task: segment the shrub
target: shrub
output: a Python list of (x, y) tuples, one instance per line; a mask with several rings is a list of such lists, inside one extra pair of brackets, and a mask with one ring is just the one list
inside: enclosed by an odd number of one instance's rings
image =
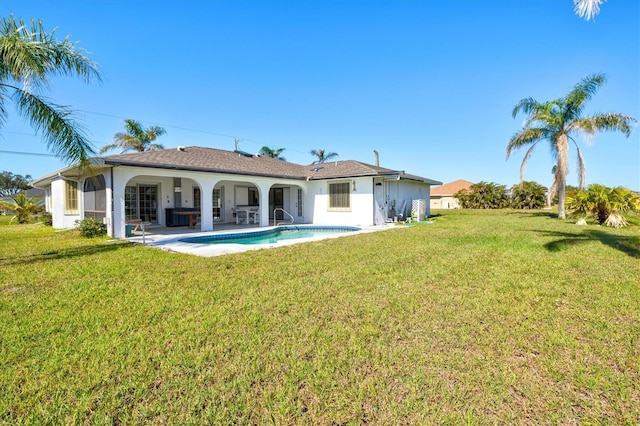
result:
[(76, 223), (79, 229), (81, 235), (88, 238), (92, 238), (100, 236), (106, 235), (107, 231), (107, 227), (103, 222), (96, 218), (91, 217), (81, 220), (77, 220)]
[(40, 217), (42, 221), (43, 224), (47, 226), (52, 226), (52, 214), (49, 212), (43, 212)]
[(570, 211), (570, 215), (574, 217), (584, 217), (591, 216), (595, 217), (598, 224), (617, 228), (629, 225), (623, 214), (629, 212), (640, 212), (640, 196), (634, 192), (624, 187), (615, 187), (611, 188), (598, 184), (591, 184), (586, 191), (579, 191), (575, 195), (567, 197), (567, 206)]
[(518, 185), (514, 185), (511, 190), (511, 206), (516, 209), (538, 209), (544, 207), (546, 202), (546, 188), (538, 183), (531, 181), (523, 181)]
[(461, 208), (482, 209), (498, 209), (507, 207), (509, 204), (509, 199), (507, 195), (505, 186), (494, 183), (481, 182), (472, 185), (468, 190), (460, 190), (453, 196), (460, 201)]

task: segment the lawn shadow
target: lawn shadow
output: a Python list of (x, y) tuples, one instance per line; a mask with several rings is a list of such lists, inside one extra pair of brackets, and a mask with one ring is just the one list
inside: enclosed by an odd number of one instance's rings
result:
[(98, 245), (79, 247), (57, 250), (48, 250), (41, 253), (11, 257), (0, 257), (0, 266), (6, 266), (26, 264), (32, 265), (38, 262), (44, 262), (52, 260), (56, 260), (103, 253), (121, 249), (130, 245), (128, 244), (108, 244), (103, 245)]
[(557, 219), (558, 216), (557, 212), (548, 211), (534, 210), (517, 210), (519, 211), (508, 212), (508, 214), (516, 214), (520, 216), (527, 217), (543, 217)]
[(565, 232), (539, 231), (548, 236), (558, 237), (557, 240), (544, 244), (544, 247), (549, 251), (555, 252), (563, 250), (570, 247), (593, 241), (598, 241), (603, 244), (622, 252), (633, 258), (640, 258), (640, 237), (613, 235), (601, 230), (594, 230), (586, 229), (582, 234), (578, 234)]

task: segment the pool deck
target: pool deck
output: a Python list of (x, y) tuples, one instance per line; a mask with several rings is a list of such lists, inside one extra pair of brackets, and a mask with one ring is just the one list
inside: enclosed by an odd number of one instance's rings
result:
[[(133, 236), (125, 239), (132, 242), (138, 243), (168, 251), (207, 257), (218, 256), (228, 254), (279, 247), (330, 238), (339, 238), (366, 232), (371, 232), (392, 229), (395, 225), (358, 226), (362, 230), (353, 232), (315, 236), (315, 237), (284, 240), (276, 243), (260, 244), (212, 244), (190, 243), (179, 241), (184, 238), (199, 237), (211, 235), (246, 233), (274, 229), (274, 226), (264, 227), (245, 225), (240, 227), (234, 224), (214, 224), (214, 231), (201, 232), (192, 230), (185, 227), (168, 228), (162, 227), (151, 227), (146, 229), (144, 237), (141, 230), (136, 231)], [(306, 224), (293, 224), (303, 226)]]

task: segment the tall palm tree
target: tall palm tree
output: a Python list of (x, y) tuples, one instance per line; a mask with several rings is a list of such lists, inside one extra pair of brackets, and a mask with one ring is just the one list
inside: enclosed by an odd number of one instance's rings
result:
[(31, 20), (28, 24), (21, 19), (17, 20), (12, 16), (0, 19), (0, 128), (7, 118), (7, 108), (5, 104), (10, 100), (14, 103), (18, 113), (29, 121), (36, 132), (41, 132), (48, 149), (60, 158), (70, 162), (87, 163), (94, 150), (81, 127), (73, 120), (71, 111), (68, 107), (57, 105), (40, 96), (40, 93), (49, 86), (49, 78), (53, 75), (68, 75), (81, 77), (88, 83), (95, 80), (100, 81), (101, 77), (96, 64), (86, 57), (67, 36), (63, 41), (55, 39), (55, 30), (48, 32), (44, 29), (42, 21)]
[(330, 160), (334, 158), (338, 157), (338, 154), (334, 152), (327, 153), (324, 149), (320, 149), (316, 150), (314, 149), (310, 151), (311, 155), (317, 158), (318, 159), (312, 163), (315, 164), (320, 164)]
[(282, 152), (286, 149), (284, 148), (274, 149), (268, 147), (268, 146), (264, 146), (260, 149), (259, 154), (265, 156), (286, 161), (286, 159), (282, 156)]
[(600, 5), (606, 0), (574, 0), (574, 7), (575, 13), (584, 18), (588, 21), (595, 17), (600, 11)]
[(550, 142), (552, 152), (557, 159), (557, 165), (555, 179), (559, 199), (558, 218), (565, 219), (565, 213), (566, 177), (568, 173), (569, 140), (577, 147), (578, 163), (579, 189), (585, 188), (585, 174), (584, 159), (580, 150), (572, 135), (579, 133), (595, 136), (599, 131), (608, 130), (615, 130), (623, 132), (627, 138), (630, 134), (632, 123), (638, 121), (634, 118), (617, 113), (603, 113), (594, 115), (590, 117), (582, 117), (585, 104), (607, 80), (603, 74), (594, 74), (583, 79), (564, 97), (541, 104), (532, 98), (523, 98), (514, 108), (512, 114), (514, 118), (521, 112), (527, 114), (528, 118), (522, 130), (514, 135), (508, 143), (506, 156), (507, 160), (513, 151), (527, 145), (531, 145), (525, 155), (521, 165), (520, 178), (522, 182), (525, 167), (528, 160), (539, 141), (546, 140)]
[(152, 126), (146, 129), (138, 121), (131, 119), (126, 119), (125, 124), (126, 132), (118, 132), (114, 137), (114, 142), (106, 145), (101, 148), (100, 153), (119, 148), (124, 152), (131, 151), (135, 151), (140, 152), (164, 149), (163, 145), (155, 143), (154, 142), (158, 137), (166, 133), (164, 128), (157, 126)]

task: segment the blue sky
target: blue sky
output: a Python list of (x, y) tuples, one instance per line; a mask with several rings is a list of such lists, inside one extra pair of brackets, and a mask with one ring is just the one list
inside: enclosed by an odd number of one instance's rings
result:
[[(165, 128), (168, 133), (157, 140), (168, 148), (194, 145), (233, 150), (236, 137), (243, 151), (256, 152), (264, 145), (285, 149), (283, 155), (291, 162), (309, 164), (311, 148), (337, 152), (342, 160), (351, 159), (374, 164), (373, 149), (379, 152), (381, 165), (445, 182), (461, 179), (494, 182), (510, 186), (517, 183), (524, 149), (505, 161), (505, 148), (511, 136), (521, 128), (525, 116), (511, 117), (512, 108), (521, 99), (530, 96), (541, 102), (565, 95), (583, 76), (604, 72), (609, 80), (587, 106), (587, 113), (618, 112), (640, 118), (640, 1), (608, 0), (592, 22), (574, 15), (572, 0), (276, 1), (44, 1), (2, 0), (0, 15), (42, 19), (46, 28), (57, 28), (58, 38), (68, 35), (99, 64), (105, 81), (87, 86), (78, 78), (56, 77), (45, 95), (57, 103), (71, 106), (97, 149), (111, 142), (114, 134), (123, 130), (126, 117)], [(625, 186), (640, 191), (640, 129), (636, 126), (628, 139), (619, 133), (600, 133), (590, 145), (578, 138), (587, 165), (587, 182)], [(63, 167), (67, 164), (48, 155), (44, 142), (9, 106), (9, 119), (0, 130), (0, 169), (35, 178)], [(527, 167), (525, 178), (550, 186), (554, 161), (547, 143), (539, 144)], [(574, 147), (568, 184), (577, 185)]]

